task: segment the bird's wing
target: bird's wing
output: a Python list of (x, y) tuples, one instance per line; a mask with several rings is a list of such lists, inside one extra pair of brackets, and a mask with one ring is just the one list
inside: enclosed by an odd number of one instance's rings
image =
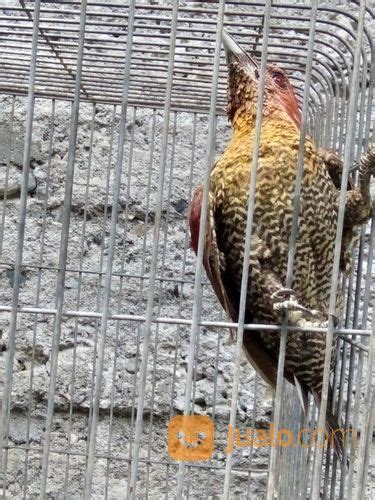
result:
[[(234, 321), (238, 321), (238, 314), (237, 305), (234, 304), (223, 282), (223, 274), (225, 271), (225, 257), (220, 251), (217, 242), (216, 231), (215, 212), (211, 202), (209, 200), (206, 228), (206, 236), (204, 246), (203, 264), (208, 278), (219, 300), (227, 315)], [(254, 368), (263, 378), (267, 382), (274, 388), (276, 387), (277, 373), (277, 361), (265, 348), (257, 331), (245, 331), (243, 339), (243, 347), (247, 358)], [(189, 221), (191, 237), (191, 245), (196, 254), (198, 249), (199, 229), (199, 225), (203, 190), (201, 185), (195, 192), (190, 206), (189, 215)], [(287, 378), (293, 385), (295, 380), (287, 375)], [(230, 333), (235, 334), (235, 330), (233, 328)]]
[[(215, 292), (215, 293), (227, 315), (234, 320), (236, 316), (235, 310), (226, 293), (221, 276), (222, 270), (224, 263), (220, 258), (220, 253), (218, 248), (214, 220), (214, 216), (211, 203), (209, 202), (206, 226), (206, 236), (204, 246), (203, 264), (207, 275)], [(195, 192), (190, 206), (189, 215), (189, 220), (191, 239), (191, 246), (196, 254), (198, 251), (199, 227), (203, 192), (203, 187), (199, 186)]]

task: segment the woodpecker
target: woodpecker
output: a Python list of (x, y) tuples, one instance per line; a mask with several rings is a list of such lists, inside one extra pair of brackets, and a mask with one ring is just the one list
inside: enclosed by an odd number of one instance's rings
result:
[[(309, 332), (307, 328), (326, 326), (331, 286), (331, 280), (337, 223), (342, 160), (331, 150), (318, 150), (311, 138), (307, 137), (304, 146), (304, 162), (301, 188), (300, 207), (292, 289), (285, 288), (289, 243), (291, 230), (297, 159), (300, 140), (301, 113), (293, 88), (284, 71), (273, 63), (266, 66), (264, 97), (253, 218), (246, 304), (245, 323), (280, 324), (287, 313), (289, 326), (304, 327), (304, 331), (288, 331), (284, 375), (289, 382), (296, 385), (303, 407), (307, 411), (307, 396), (310, 391), (319, 403), (321, 394), (326, 342), (326, 333)], [(228, 67), (227, 114), (232, 126), (232, 136), (224, 152), (214, 165), (210, 174), (203, 265), (214, 290), (227, 315), (234, 321), (238, 320), (250, 178), (254, 173), (252, 161), (260, 72), (260, 65), (254, 57), (244, 51), (224, 29), (222, 37)], [(243, 345), (246, 356), (254, 367), (271, 386), (276, 387), (277, 366), (280, 338), (279, 331), (244, 331)], [(353, 239), (355, 226), (368, 220), (372, 212), (369, 194), (369, 176), (374, 170), (374, 150), (360, 168), (362, 183), (359, 189), (350, 188), (347, 195), (347, 208), (345, 216), (344, 242), (348, 247)], [(192, 248), (197, 254), (203, 187), (198, 186), (189, 207), (189, 220)], [(342, 248), (341, 276), (350, 268), (350, 250)], [(334, 431), (338, 421), (327, 408), (327, 427)], [(342, 308), (343, 298), (338, 282), (337, 287), (337, 309)], [(334, 355), (330, 363), (333, 370), (335, 361)]]

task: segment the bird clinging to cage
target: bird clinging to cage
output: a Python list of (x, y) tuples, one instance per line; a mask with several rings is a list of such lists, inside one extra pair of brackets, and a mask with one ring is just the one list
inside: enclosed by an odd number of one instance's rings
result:
[[(337, 221), (339, 192), (330, 175), (330, 168), (335, 161), (340, 165), (340, 159), (327, 151), (318, 151), (311, 139), (307, 138), (304, 147), (304, 165), (301, 189), (299, 224), (292, 289), (285, 289), (289, 242), (292, 222), (293, 200), (300, 135), (301, 115), (293, 89), (284, 72), (275, 65), (268, 65), (266, 69), (264, 101), (257, 173), (245, 318), (246, 323), (281, 323), (285, 312), (290, 326), (304, 327), (303, 331), (288, 331), (284, 376), (297, 387), (302, 402), (306, 410), (308, 390), (319, 402), (321, 393), (326, 341), (326, 333), (308, 332), (308, 327), (321, 327), (326, 325), (330, 293)], [(252, 160), (260, 70), (258, 62), (243, 50), (224, 30), (223, 40), (228, 66), (228, 100), (227, 113), (233, 129), (229, 144), (210, 172), (208, 210), (203, 262), (207, 275), (220, 302), (233, 321), (238, 319), (247, 214), (249, 180), (252, 173)], [(245, 331), (243, 342), (245, 352), (252, 365), (275, 388), (280, 332)], [(374, 169), (374, 151), (360, 167), (362, 182), (361, 188), (348, 191), (343, 242), (349, 245), (353, 235), (353, 227), (367, 220), (371, 214), (371, 204), (368, 197), (370, 168)], [(192, 249), (197, 252), (203, 187), (199, 186), (190, 204), (189, 219)], [(337, 421), (328, 408), (326, 426), (332, 430), (339, 428)], [(349, 268), (350, 252), (343, 249), (342, 271)], [(337, 307), (342, 306), (342, 297), (338, 285), (337, 296)]]

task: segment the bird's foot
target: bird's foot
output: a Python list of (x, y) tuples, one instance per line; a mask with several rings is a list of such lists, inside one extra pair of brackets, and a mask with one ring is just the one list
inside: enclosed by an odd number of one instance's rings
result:
[(278, 290), (271, 295), (271, 299), (273, 302), (273, 306), (274, 310), (279, 311), (283, 311), (287, 312), (294, 311), (299, 311), (305, 317), (315, 318), (319, 315), (319, 311), (309, 309), (300, 304), (295, 298), (296, 294), (294, 290), (286, 288)]
[[(273, 293), (271, 297), (273, 301), (273, 307), (275, 311), (285, 311), (288, 315), (288, 321), (295, 326), (306, 329), (311, 328), (328, 328), (329, 322), (328, 317), (321, 311), (307, 308), (299, 303), (295, 298), (296, 294), (294, 290), (286, 288), (283, 288)], [(339, 319), (336, 315), (332, 317), (335, 329), (339, 323)]]

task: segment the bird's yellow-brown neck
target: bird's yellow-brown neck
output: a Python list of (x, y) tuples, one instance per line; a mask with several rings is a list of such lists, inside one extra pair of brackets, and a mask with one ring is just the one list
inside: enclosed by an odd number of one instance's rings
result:
[[(257, 190), (280, 190), (280, 191), (293, 189), (296, 172), (298, 152), (300, 139), (300, 131), (293, 121), (287, 119), (280, 113), (265, 114), (262, 119), (259, 155)], [(255, 122), (249, 119), (249, 115), (239, 113), (236, 117), (230, 142), (212, 171), (211, 178), (212, 187), (216, 189), (215, 183), (221, 184), (224, 190), (219, 190), (228, 194), (228, 185), (232, 184), (231, 192), (247, 192), (252, 160), (255, 131)], [(321, 167), (317, 157), (317, 152), (312, 142), (308, 138), (305, 142), (303, 185), (309, 185)], [(222, 185), (226, 183), (226, 188)]]
[[(299, 135), (299, 129), (296, 124), (282, 107), (280, 107), (276, 101), (266, 101), (262, 113), (262, 129), (267, 129), (274, 130), (275, 128), (282, 129), (289, 135)], [(233, 135), (238, 135), (242, 137), (255, 132), (256, 122), (256, 105), (253, 100), (252, 102), (245, 101), (238, 109), (234, 115), (232, 120), (233, 130)]]
[[(260, 155), (265, 153), (275, 155), (288, 143), (289, 154), (298, 151), (299, 140), (300, 134), (299, 130), (293, 122), (287, 119), (287, 121), (281, 112), (281, 116), (274, 115), (267, 115), (263, 116), (261, 126), (260, 149)], [(239, 155), (250, 160), (252, 156), (255, 133), (255, 120), (248, 114), (242, 113), (238, 113), (234, 122), (232, 136), (224, 153), (220, 160), (220, 163), (228, 164), (232, 164), (234, 159)]]

